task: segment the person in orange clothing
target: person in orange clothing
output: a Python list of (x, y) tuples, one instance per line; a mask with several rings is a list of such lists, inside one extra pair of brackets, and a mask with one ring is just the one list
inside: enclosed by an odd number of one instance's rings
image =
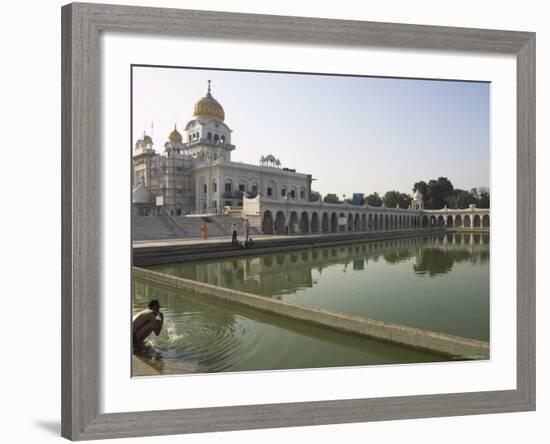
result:
[(206, 239), (207, 237), (207, 228), (206, 223), (203, 223), (201, 226), (201, 231), (202, 239)]

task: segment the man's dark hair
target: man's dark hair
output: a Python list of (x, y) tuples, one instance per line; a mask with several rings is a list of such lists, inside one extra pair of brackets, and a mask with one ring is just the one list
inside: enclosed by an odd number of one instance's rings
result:
[(160, 304), (158, 300), (156, 299), (154, 299), (150, 301), (148, 305), (148, 308), (152, 310), (155, 308), (159, 308), (160, 306)]

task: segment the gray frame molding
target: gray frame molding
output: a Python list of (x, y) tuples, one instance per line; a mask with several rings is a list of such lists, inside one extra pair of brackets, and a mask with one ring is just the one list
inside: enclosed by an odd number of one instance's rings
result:
[[(535, 33), (279, 16), (75, 3), (62, 7), (62, 436), (76, 440), (281, 427), (535, 410)], [(104, 414), (99, 411), (99, 372), (100, 212), (100, 158), (99, 97), (100, 59), (99, 34), (103, 31), (165, 34), (259, 41), (276, 41), (338, 46), (371, 46), (511, 54), (517, 57), (517, 372), (517, 390), (276, 404)]]

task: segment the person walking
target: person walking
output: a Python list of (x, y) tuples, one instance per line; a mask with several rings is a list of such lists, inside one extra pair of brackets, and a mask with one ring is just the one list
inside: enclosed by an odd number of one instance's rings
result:
[(232, 245), (238, 245), (237, 232), (237, 225), (234, 221), (231, 226), (232, 238)]
[(245, 221), (243, 225), (244, 229), (245, 240), (247, 241), (249, 237), (250, 233), (250, 228), (251, 226), (248, 220), (249, 219), (245, 219)]

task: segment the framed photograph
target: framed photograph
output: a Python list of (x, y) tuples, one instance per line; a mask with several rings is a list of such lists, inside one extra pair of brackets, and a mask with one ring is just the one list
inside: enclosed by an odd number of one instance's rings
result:
[(535, 410), (535, 37), (534, 33), (78, 3), (62, 7), (63, 92), (62, 143), (62, 435), (77, 440)]

